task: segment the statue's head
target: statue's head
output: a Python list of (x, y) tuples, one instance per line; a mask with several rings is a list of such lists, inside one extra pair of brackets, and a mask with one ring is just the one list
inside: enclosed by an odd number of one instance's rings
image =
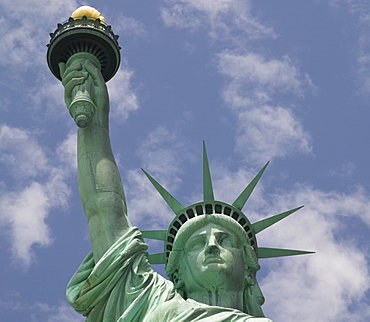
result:
[[(211, 288), (219, 285), (223, 283), (230, 283), (239, 287), (245, 282), (242, 272), (246, 272), (250, 269), (256, 272), (259, 268), (258, 261), (253, 248), (250, 244), (246, 233), (239, 224), (229, 217), (218, 214), (207, 214), (188, 221), (180, 228), (176, 236), (166, 267), (166, 274), (171, 280), (175, 282), (176, 288), (185, 290), (189, 288), (192, 280), (196, 283), (206, 288)], [(185, 288), (182, 284), (188, 284)]]
[(266, 168), (267, 163), (231, 205), (214, 199), (213, 191), (206, 151), (204, 145), (203, 164), (203, 201), (184, 207), (150, 175), (144, 171), (149, 179), (176, 215), (167, 230), (157, 231), (142, 231), (145, 238), (164, 240), (164, 253), (149, 255), (150, 262), (154, 264), (166, 263), (166, 274), (173, 282), (179, 293), (185, 298), (189, 294), (202, 288), (212, 291), (212, 288), (220, 288), (232, 292), (237, 292), (243, 295), (243, 311), (255, 316), (263, 316), (261, 305), (265, 301), (256, 279), (256, 273), (259, 269), (258, 258), (263, 258), (303, 254), (308, 252), (303, 251), (262, 248), (257, 247), (256, 234), (301, 208), (296, 208), (252, 224), (241, 210), (245, 204)]
[(209, 291), (220, 289), (241, 294), (244, 300), (244, 311), (249, 313), (253, 310), (255, 315), (260, 315), (260, 307), (263, 303), (264, 299), (255, 278), (256, 271), (260, 268), (254, 249), (250, 244), (247, 234), (240, 224), (230, 217), (220, 214), (205, 214), (188, 221), (180, 228), (176, 236), (166, 267), (166, 273), (173, 283), (178, 292), (186, 299), (190, 293), (195, 292), (200, 289), (205, 289)]
[[(210, 290), (218, 288), (222, 288), (230, 291), (247, 293), (247, 289), (256, 284), (255, 274), (259, 267), (257, 257), (244, 229), (233, 219), (224, 215), (218, 214), (206, 214), (208, 215), (199, 216), (188, 221), (180, 228), (176, 236), (166, 267), (166, 274), (174, 283), (176, 289), (186, 298), (187, 294), (195, 291), (200, 288)], [(263, 303), (263, 298), (261, 293), (261, 298), (258, 300)]]

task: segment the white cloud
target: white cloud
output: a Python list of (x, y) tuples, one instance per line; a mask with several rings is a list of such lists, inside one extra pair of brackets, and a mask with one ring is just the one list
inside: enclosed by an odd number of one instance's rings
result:
[(274, 107), (265, 105), (258, 108), (243, 112), (238, 114), (238, 128), (236, 136), (236, 150), (242, 153), (246, 159), (255, 163), (267, 162), (267, 161), (277, 157), (284, 157), (292, 153), (310, 153), (312, 150), (311, 139), (308, 133), (304, 131), (303, 127), (299, 121), (289, 109), (281, 107)]
[(162, 7), (161, 14), (163, 20), (168, 27), (187, 28), (193, 30), (206, 28), (210, 36), (213, 40), (223, 40), (237, 44), (238, 42), (242, 44), (245, 42), (245, 37), (249, 38), (276, 37), (272, 29), (261, 24), (251, 13), (251, 0), (206, 0), (202, 1), (192, 0), (181, 0), (175, 1), (169, 0), (166, 7)]
[(73, 133), (68, 134), (66, 138), (57, 148), (57, 155), (60, 162), (62, 162), (62, 163), (64, 167), (64, 171), (72, 170), (73, 172), (77, 172), (77, 131)]
[(30, 310), (34, 312), (33, 315), (37, 315), (39, 319), (44, 321), (51, 322), (82, 322), (86, 320), (82, 315), (77, 313), (71, 306), (63, 302), (58, 305), (51, 305), (44, 303), (37, 302), (31, 306)]
[(233, 50), (225, 50), (216, 55), (218, 72), (225, 77), (226, 83), (222, 91), (222, 96), (227, 105), (231, 107), (237, 114), (238, 120), (238, 127), (236, 141), (237, 149), (244, 152), (244, 157), (253, 162), (286, 156), (292, 152), (310, 153), (312, 149), (310, 136), (304, 129), (300, 121), (290, 108), (274, 105), (278, 95), (291, 94), (301, 97), (308, 88), (313, 91), (314, 87), (308, 75), (302, 75), (299, 69), (287, 55), (280, 58), (268, 58), (256, 52), (245, 52), (245, 47), (250, 38), (260, 38), (264, 36), (275, 36), (273, 30), (259, 23), (251, 12), (251, 1), (214, 0), (210, 1), (181, 0), (167, 2), (167, 7), (162, 7), (162, 17), (167, 26), (192, 29), (205, 28), (209, 31), (211, 39), (215, 40), (226, 39), (231, 42)]
[(132, 17), (127, 17), (121, 14), (118, 14), (118, 15), (111, 24), (108, 20), (108, 23), (113, 25), (115, 34), (121, 35), (120, 34), (124, 35), (125, 38), (129, 37), (133, 37), (138, 38), (146, 36), (147, 33), (146, 28), (144, 24), (138, 20)]
[(21, 191), (5, 194), (0, 198), (1, 220), (2, 224), (8, 224), (11, 228), (11, 236), (12, 252), (15, 257), (22, 260), (27, 267), (31, 263), (32, 256), (30, 249), (33, 244), (37, 244), (41, 246), (48, 246), (52, 241), (49, 230), (45, 222), (45, 218), (47, 214), (47, 198), (41, 185), (35, 182), (30, 186), (25, 188)]
[(26, 93), (28, 101), (33, 103), (28, 107), (32, 109), (34, 117), (42, 120), (45, 119), (57, 119), (58, 121), (62, 119), (66, 119), (66, 120), (70, 118), (68, 110), (64, 102), (64, 90), (63, 86), (60, 81), (53, 76), (49, 70), (45, 71), (39, 71), (37, 79), (34, 86), (28, 87)]
[(225, 102), (236, 112), (238, 119), (238, 128), (236, 136), (236, 147), (238, 151), (243, 151), (244, 157), (253, 162), (261, 162), (269, 160), (275, 157), (283, 157), (292, 152), (311, 153), (311, 139), (299, 120), (289, 108), (271, 105), (276, 95), (290, 93), (299, 96), (303, 94), (305, 85), (311, 88), (311, 84), (306, 76), (302, 78), (299, 71), (287, 56), (280, 59), (267, 59), (258, 53), (236, 54), (229, 51), (224, 51), (218, 55), (218, 71), (226, 77), (227, 82), (222, 92)]
[[(69, 194), (69, 189), (64, 181), (70, 172), (59, 166), (52, 165), (53, 160), (47, 157), (45, 152), (33, 135), (26, 131), (4, 125), (0, 128), (1, 143), (0, 148), (0, 162), (7, 168), (8, 176), (3, 176), (4, 180), (0, 202), (0, 225), (4, 227), (5, 236), (10, 239), (13, 257), (27, 268), (35, 257), (32, 250), (33, 245), (47, 246), (53, 243), (49, 228), (45, 221), (53, 207), (64, 207)], [(68, 143), (63, 143), (58, 151), (64, 151)], [(16, 184), (11, 180), (18, 179)], [(13, 185), (7, 183), (8, 178)]]
[[(138, 99), (136, 93), (132, 89), (130, 82), (133, 76), (134, 76), (134, 72), (130, 70), (125, 66), (120, 68), (115, 76), (109, 81), (108, 85), (109, 93), (111, 104), (111, 108), (112, 120), (117, 118), (125, 120), (128, 118), (130, 112), (137, 110), (139, 108), (139, 104)], [(126, 65), (123, 61), (122, 64)]]
[(72, 0), (63, 1), (53, 0), (31, 0), (27, 1), (17, 0), (3, 0), (0, 5), (1, 12), (0, 21), (0, 27), (2, 31), (0, 35), (0, 41), (2, 45), (0, 48), (0, 64), (6, 66), (12, 66), (12, 72), (21, 71), (29, 67), (39, 67), (45, 65), (45, 57), (46, 45), (49, 40), (49, 36), (44, 27), (48, 26), (52, 29), (48, 32), (53, 32), (56, 28), (56, 24), (65, 21), (77, 6), (76, 1)]
[(350, 162), (343, 164), (337, 168), (330, 171), (330, 175), (333, 176), (341, 178), (350, 178), (354, 174), (356, 170), (356, 165), (353, 163)]
[(193, 154), (189, 149), (185, 142), (176, 131), (163, 127), (157, 127), (155, 130), (148, 134), (147, 138), (141, 145), (138, 150), (138, 154), (142, 159), (147, 170), (167, 178), (172, 178), (180, 173), (181, 173), (181, 166), (185, 160), (190, 160), (193, 158)]
[[(361, 188), (350, 194), (345, 194), (334, 192), (325, 192), (305, 186), (298, 185), (291, 191), (279, 191), (279, 195), (269, 196), (270, 206), (267, 211), (271, 213), (273, 208), (278, 209), (289, 209), (302, 204), (307, 204), (305, 208), (271, 228), (262, 233), (260, 245), (274, 247), (290, 248), (316, 251), (315, 255), (307, 255), (279, 260), (273, 259), (261, 261), (263, 265), (269, 265), (271, 269), (270, 273), (262, 281), (262, 287), (267, 299), (266, 310), (278, 321), (354, 321), (362, 318), (369, 317), (369, 305), (365, 303), (365, 293), (370, 289), (368, 265), (364, 250), (368, 250), (367, 246), (360, 247), (359, 241), (349, 239), (343, 219), (352, 220), (356, 218), (370, 226), (368, 215), (370, 211), (369, 198)], [(351, 309), (351, 305), (356, 305), (356, 310)]]
[(55, 309), (55, 312), (51, 312), (47, 320), (47, 322), (83, 322), (87, 319), (80, 314), (76, 312), (68, 305), (61, 305)]
[(10, 127), (6, 125), (2, 125), (0, 128), (0, 161), (6, 168), (9, 173), (18, 180), (23, 179), (21, 180), (43, 175), (48, 169), (48, 161), (44, 151), (38, 144), (36, 140), (26, 131), (16, 128)]
[(81, 322), (86, 321), (84, 317), (76, 312), (74, 310), (65, 300), (56, 305), (51, 305), (46, 303), (36, 302), (32, 303), (22, 302), (20, 300), (19, 294), (13, 294), (7, 294), (6, 301), (0, 300), (0, 307), (2, 310), (2, 312), (8, 311), (12, 311), (21, 312), (22, 316), (27, 315), (27, 321), (32, 321), (37, 322), (41, 321), (54, 322)]
[[(191, 160), (193, 156), (184, 140), (175, 132), (163, 127), (159, 127), (152, 132), (148, 136), (138, 148), (138, 154), (143, 163), (143, 168), (171, 193), (176, 198), (175, 193), (182, 181), (179, 175), (182, 173), (182, 163)], [(173, 218), (173, 213), (147, 178), (140, 170), (132, 170), (127, 172), (126, 179), (127, 183), (126, 186), (128, 194), (128, 207), (130, 217), (134, 223), (142, 228), (149, 222), (153, 228), (165, 229)]]
[(269, 102), (274, 94), (290, 92), (296, 95), (301, 95), (303, 90), (303, 84), (300, 78), (300, 72), (292, 63), (290, 59), (286, 56), (280, 59), (267, 59), (258, 53), (236, 54), (229, 51), (225, 51), (217, 55), (218, 61), (218, 69), (219, 73), (225, 76), (229, 81), (222, 93), (225, 100), (230, 106), (235, 108), (255, 106), (256, 104), (260, 105)]

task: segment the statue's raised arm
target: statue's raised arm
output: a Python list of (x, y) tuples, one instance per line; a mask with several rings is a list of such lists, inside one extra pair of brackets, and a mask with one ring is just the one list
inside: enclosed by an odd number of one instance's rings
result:
[(100, 71), (93, 61), (87, 58), (87, 55), (81, 55), (80, 59), (75, 59), (70, 66), (60, 63), (60, 70), (65, 91), (65, 100), (67, 107), (71, 105), (74, 89), (81, 84), (91, 83), (91, 95), (96, 107), (89, 125), (83, 128), (78, 128), (77, 154), (78, 158), (78, 185), (83, 208), (87, 218), (94, 257), (96, 263), (109, 248), (131, 225), (127, 217), (127, 213), (124, 192), (119, 172), (112, 152), (109, 135), (109, 99), (106, 85)]

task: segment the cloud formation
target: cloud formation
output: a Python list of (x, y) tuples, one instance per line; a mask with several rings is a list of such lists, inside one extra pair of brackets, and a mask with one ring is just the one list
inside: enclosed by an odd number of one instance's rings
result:
[(260, 54), (255, 53), (237, 54), (226, 51), (217, 55), (218, 59), (218, 72), (226, 77), (226, 84), (222, 92), (224, 100), (236, 114), (238, 118), (238, 126), (236, 138), (236, 149), (243, 152), (246, 159), (253, 163), (263, 160), (270, 160), (276, 157), (283, 157), (293, 152), (310, 153), (312, 149), (310, 136), (304, 129), (300, 121), (290, 108), (286, 107), (273, 105), (275, 96), (287, 93), (291, 93), (297, 96), (302, 96), (305, 80), (301, 76), (299, 71), (286, 56), (281, 59), (267, 59)]
[[(24, 130), (3, 125), (0, 128), (0, 161), (8, 171), (8, 175), (3, 175), (2, 193), (0, 199), (0, 225), (3, 226), (3, 231), (10, 242), (12, 254), (15, 261), (22, 264), (26, 269), (34, 259), (33, 250), (33, 245), (47, 246), (53, 243), (49, 228), (45, 221), (53, 207), (65, 207), (69, 193), (69, 189), (65, 182), (66, 177), (71, 172), (58, 165), (53, 165), (51, 158), (48, 158), (44, 150), (38, 143), (34, 135)], [(59, 149), (60, 156), (71, 152), (65, 151), (68, 144), (62, 143)], [(8, 183), (13, 180), (13, 184)]]
[(119, 13), (116, 17), (113, 18), (113, 21), (109, 21), (106, 23), (111, 24), (114, 26), (115, 33), (119, 35), (123, 34), (126, 40), (127, 38), (128, 37), (135, 38), (139, 38), (144, 37), (147, 35), (147, 31), (145, 25), (140, 21), (132, 17), (128, 17), (123, 15), (124, 14)]
[[(17, 0), (3, 0), (0, 5), (0, 27), (2, 31), (0, 35), (0, 41), (2, 45), (0, 48), (0, 65), (12, 67), (14, 73), (30, 67), (39, 67), (44, 65), (45, 58), (46, 46), (49, 40), (44, 28), (40, 28), (38, 24), (49, 25), (51, 29), (50, 33), (56, 29), (55, 21), (61, 22), (67, 19), (77, 6), (76, 1), (72, 0), (61, 1), (55, 0), (31, 0), (27, 1)], [(10, 24), (9, 21), (18, 22)], [(45, 52), (42, 51), (41, 48), (45, 48)]]
[(139, 107), (139, 101), (137, 96), (135, 92), (132, 88), (131, 82), (134, 75), (134, 72), (130, 70), (125, 62), (122, 62), (123, 67), (120, 68), (117, 73), (112, 80), (111, 79), (107, 85), (108, 87), (111, 106), (111, 113), (112, 119), (119, 120), (126, 120), (131, 112), (137, 110)]
[(212, 40), (232, 42), (236, 45), (240, 39), (247, 37), (249, 39), (256, 39), (264, 37), (276, 37), (272, 29), (260, 23), (257, 18), (251, 14), (251, 0), (206, 0), (202, 1), (192, 0), (176, 0), (178, 1), (167, 0), (167, 6), (161, 9), (162, 18), (165, 24), (170, 27), (184, 28), (192, 30), (206, 30)]
[[(175, 194), (176, 190), (182, 182), (181, 178), (183, 163), (191, 161), (193, 156), (189, 149), (185, 140), (177, 133), (165, 127), (159, 127), (152, 131), (138, 148), (138, 153), (144, 169), (152, 176), (172, 194)], [(126, 175), (125, 179), (127, 191), (129, 215), (133, 222), (143, 228), (150, 224), (152, 228), (165, 229), (167, 224), (169, 224), (173, 218), (173, 213), (143, 173), (139, 170), (125, 171)]]
[(267, 59), (261, 54), (249, 52), (244, 54), (237, 54), (229, 51), (225, 51), (217, 55), (218, 61), (217, 67), (220, 74), (224, 75), (229, 80), (223, 92), (223, 96), (226, 102), (233, 108), (260, 106), (272, 100), (273, 94), (290, 92), (298, 96), (302, 94), (303, 86), (299, 71), (293, 64), (291, 60), (286, 56), (279, 59)]
[[(268, 58), (264, 54), (249, 49), (252, 40), (256, 41), (268, 35), (272, 40), (276, 36), (272, 29), (260, 23), (252, 14), (250, 1), (230, 1), (226, 0), (212, 1), (205, 1), (181, 0), (167, 3), (167, 7), (162, 8), (162, 17), (167, 27), (188, 28), (194, 31), (205, 29), (209, 31), (210, 37), (214, 42), (226, 39), (231, 43), (228, 49), (216, 54), (216, 67), (219, 73), (224, 76), (225, 85), (221, 92), (222, 97), (227, 105), (236, 113), (238, 120), (238, 127), (236, 133), (236, 150), (244, 152), (244, 158), (253, 164), (261, 160), (270, 160), (276, 157), (284, 157), (293, 152), (308, 153), (312, 151), (311, 138), (298, 117), (289, 106), (276, 105), (277, 98), (281, 95), (292, 94), (297, 97), (302, 97), (306, 90), (314, 88), (308, 75), (302, 75), (299, 69), (287, 55), (280, 58)], [(244, 37), (238, 38), (242, 30)]]
[(236, 149), (238, 152), (242, 151), (244, 158), (254, 164), (264, 162), (279, 157), (284, 157), (289, 155), (293, 152), (308, 153), (312, 152), (311, 139), (309, 133), (304, 130), (302, 125), (298, 119), (290, 109), (278, 106), (263, 105), (253, 109), (238, 113), (238, 128), (236, 138)]
[(281, 247), (297, 249), (314, 250), (316, 254), (278, 260), (274, 259), (266, 260), (262, 263), (272, 269), (262, 282), (263, 291), (268, 294), (266, 308), (277, 321), (340, 321), (349, 320), (356, 321), (366, 317), (370, 317), (370, 307), (366, 300), (366, 293), (370, 288), (368, 265), (368, 259), (365, 255), (368, 250), (368, 246), (359, 247), (360, 240), (349, 240), (346, 233), (347, 228), (344, 223), (353, 220), (359, 220), (370, 227), (370, 221), (366, 216), (369, 212), (369, 198), (363, 189), (358, 189), (349, 194), (321, 191), (308, 186), (296, 185), (292, 191), (281, 191), (277, 194), (269, 197), (271, 201), (269, 213), (276, 209), (289, 209), (297, 205), (306, 204), (305, 208), (263, 233), (263, 240), (271, 247)]
[(27, 316), (27, 321), (35, 321), (58, 322), (82, 322), (86, 320), (83, 316), (74, 311), (74, 309), (65, 301), (61, 301), (56, 305), (51, 305), (46, 303), (36, 302), (30, 303), (24, 302), (20, 302), (19, 294), (7, 294), (8, 296), (6, 300), (0, 300), (0, 308), (2, 312), (6, 311), (10, 311), (23, 312), (24, 316), (28, 315)]

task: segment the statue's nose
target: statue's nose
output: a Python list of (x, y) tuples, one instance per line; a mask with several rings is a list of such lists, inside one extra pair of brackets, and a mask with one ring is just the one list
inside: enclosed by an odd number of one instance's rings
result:
[(208, 254), (215, 254), (215, 255), (220, 253), (220, 252), (219, 248), (215, 245), (209, 245), (206, 252)]

